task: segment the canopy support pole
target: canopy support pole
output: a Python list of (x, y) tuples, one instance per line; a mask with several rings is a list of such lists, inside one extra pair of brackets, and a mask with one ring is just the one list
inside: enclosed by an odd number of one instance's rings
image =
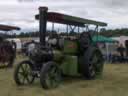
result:
[(80, 27), (78, 25), (78, 35), (80, 32)]
[(52, 22), (52, 33), (54, 30), (54, 22)]
[(73, 29), (71, 25), (70, 26), (71, 32), (75, 32), (73, 31), (77, 28), (76, 27), (75, 25)]
[(68, 24), (66, 28), (67, 34), (67, 38), (68, 36)]
[[(95, 29), (94, 36), (96, 32), (97, 40), (98, 42), (98, 26), (97, 24)], [(96, 45), (97, 45), (97, 44), (96, 43)]]
[(86, 31), (87, 33), (89, 30), (89, 26), (87, 25), (85, 25)]
[(99, 26), (97, 25), (96, 24), (95, 32), (99, 32), (98, 31)]
[(80, 27), (78, 25), (78, 38), (80, 34)]

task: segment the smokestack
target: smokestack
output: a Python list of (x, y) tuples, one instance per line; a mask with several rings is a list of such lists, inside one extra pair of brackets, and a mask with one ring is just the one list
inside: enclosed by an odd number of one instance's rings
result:
[(47, 14), (48, 8), (46, 7), (40, 7), (39, 10), (39, 30), (40, 38), (40, 42), (44, 47), (45, 45), (46, 40), (45, 42), (46, 34), (47, 28), (46, 30), (47, 26)]

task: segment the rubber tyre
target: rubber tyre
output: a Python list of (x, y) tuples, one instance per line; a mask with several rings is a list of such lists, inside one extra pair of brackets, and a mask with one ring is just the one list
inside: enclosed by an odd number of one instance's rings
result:
[(23, 64), (27, 64), (32, 70), (32, 63), (31, 62), (26, 60), (27, 61), (22, 61), (21, 63), (17, 64), (17, 65), (14, 71), (14, 80), (17, 85), (28, 85), (33, 83), (35, 78), (35, 76), (32, 76), (31, 80), (26, 84), (24, 84), (24, 83), (20, 81), (20, 79), (18, 75), (18, 73)]
[[(56, 63), (52, 62), (47, 62), (49, 63), (44, 64), (41, 70), (40, 76), (40, 80), (41, 86), (45, 89), (52, 89), (58, 87), (61, 81), (61, 71), (59, 67)], [(57, 82), (56, 83), (56, 85), (54, 86), (50, 85), (47, 83), (49, 74), (52, 72), (53, 73), (52, 71), (55, 67), (56, 71), (56, 74), (54, 78), (51, 79), (51, 76), (50, 78), (52, 81), (50, 81), (50, 83), (54, 81), (52, 80), (54, 79), (58, 80), (53, 83)]]
[[(86, 51), (83, 56), (80, 57), (82, 58), (80, 58), (82, 66), (81, 69), (82, 74), (88, 79), (94, 79), (96, 76), (97, 75), (101, 73), (102, 73), (103, 69), (104, 62), (103, 61), (105, 60), (103, 60), (101, 52), (100, 53), (99, 49), (93, 47), (89, 47)], [(96, 59), (98, 56), (98, 59), (94, 60), (94, 56)]]

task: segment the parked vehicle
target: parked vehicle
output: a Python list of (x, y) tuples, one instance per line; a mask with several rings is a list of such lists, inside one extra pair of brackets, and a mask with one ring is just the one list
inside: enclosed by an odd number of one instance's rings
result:
[[(0, 68), (11, 67), (13, 66), (13, 64), (16, 54), (16, 44), (13, 40), (11, 41), (7, 40), (5, 36), (3, 35), (4, 36), (0, 36)], [(20, 28), (19, 27), (4, 25), (0, 25), (0, 30), (3, 31), (7, 31), (5, 32), (15, 30), (20, 30)]]
[[(57, 23), (64, 24), (68, 25), (67, 30), (67, 32), (70, 27), (72, 32), (77, 26), (78, 28), (78, 33), (79, 31), (79, 27), (83, 27), (83, 28), (88, 25), (94, 25), (96, 26), (96, 30), (97, 32), (98, 26), (107, 26), (107, 24), (105, 23), (100, 22), (81, 18), (53, 12), (48, 12), (48, 8), (44, 7), (40, 7), (39, 10), (39, 15), (36, 15), (36, 19), (39, 20), (40, 24), (40, 38), (40, 42), (35, 44), (33, 48), (29, 53), (29, 59), (23, 61), (18, 64), (17, 65), (14, 75), (14, 79), (17, 85), (22, 85), (29, 84), (33, 83), (33, 82), (36, 77), (40, 78), (40, 82), (43, 88), (48, 89), (54, 88), (58, 86), (59, 85), (63, 75), (74, 76), (83, 76), (87, 78), (88, 79), (94, 79), (96, 76), (101, 74), (103, 70), (103, 66), (104, 62), (102, 54), (98, 47), (92, 41), (92, 37), (90, 33), (88, 32), (84, 32), (79, 34), (76, 38), (72, 39), (68, 36), (67, 35), (67, 39), (63, 40), (63, 38), (56, 33), (52, 33), (52, 35), (49, 39), (47, 43), (46, 40), (46, 35), (47, 21)], [(88, 29), (87, 26), (86, 29)]]

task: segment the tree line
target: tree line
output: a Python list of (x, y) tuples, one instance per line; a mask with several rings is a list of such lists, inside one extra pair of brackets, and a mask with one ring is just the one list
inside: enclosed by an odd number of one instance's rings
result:
[(128, 28), (116, 29), (111, 29), (107, 30), (103, 28), (103, 29), (100, 30), (100, 34), (108, 37), (117, 37), (122, 35), (127, 36), (128, 36)]
[[(100, 28), (99, 34), (107, 37), (117, 37), (123, 35), (128, 36), (128, 28), (116, 29), (108, 29), (108, 30), (103, 28), (101, 30)], [(22, 32), (19, 34), (15, 34), (15, 33), (10, 35), (8, 34), (1, 33), (0, 36), (2, 36), (8, 38), (16, 38), (31, 37), (39, 37), (39, 32)], [(72, 32), (72, 31), (68, 33), (66, 32), (59, 32), (59, 34), (65, 36), (69, 35), (73, 36), (78, 35), (78, 32)], [(46, 34), (47, 33), (46, 35), (50, 35), (52, 32), (48, 30), (47, 30)], [(90, 32), (93, 32), (93, 30), (90, 30)], [(52, 31), (55, 32), (57, 31)]]

